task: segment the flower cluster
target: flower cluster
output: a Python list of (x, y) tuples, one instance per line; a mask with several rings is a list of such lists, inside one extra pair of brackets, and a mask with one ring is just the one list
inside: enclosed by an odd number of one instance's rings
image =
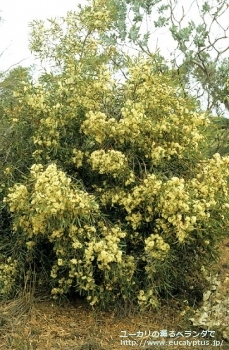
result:
[(28, 192), (26, 186), (21, 184), (16, 184), (14, 187), (9, 189), (10, 191), (9, 195), (8, 193), (8, 198), (4, 198), (4, 202), (9, 202), (10, 206), (10, 211), (13, 212), (23, 210), (28, 200)]
[(96, 30), (101, 33), (108, 29), (109, 26), (111, 22), (111, 19), (109, 7), (109, 2), (105, 2), (102, 0), (96, 0), (94, 1), (93, 2), (93, 8), (90, 7), (86, 7), (85, 11), (82, 12), (81, 17), (82, 22), (90, 31), (94, 31)]
[(98, 263), (99, 269), (103, 270), (107, 269), (110, 270), (110, 263), (113, 262), (122, 263), (122, 252), (119, 247), (120, 238), (124, 238), (125, 234), (118, 226), (112, 227), (109, 231), (106, 226), (102, 226), (102, 231), (105, 238), (99, 241), (92, 241), (87, 244), (87, 248), (85, 250), (85, 257), (87, 262), (93, 261), (96, 256)]
[(100, 112), (97, 112), (89, 111), (86, 116), (87, 118), (83, 123), (81, 127), (81, 130), (85, 133), (83, 134), (88, 135), (92, 136), (100, 145), (107, 138), (112, 137), (116, 130), (116, 119), (112, 118), (107, 119), (107, 117), (104, 113)]
[(110, 174), (114, 177), (117, 177), (118, 174), (123, 173), (123, 172), (127, 167), (127, 160), (125, 156), (122, 152), (113, 150), (109, 150), (106, 152), (103, 150), (99, 150), (91, 153), (89, 161), (91, 165), (93, 170), (97, 170), (100, 174)]
[[(68, 220), (82, 216), (89, 217), (92, 211), (96, 212), (98, 210), (98, 206), (95, 202), (93, 196), (88, 194), (76, 187), (71, 189), (71, 179), (67, 177), (65, 173), (57, 169), (56, 164), (51, 164), (44, 170), (42, 165), (36, 164), (31, 167), (31, 179), (33, 182), (33, 186), (32, 193), (29, 194), (25, 185), (15, 185), (10, 191), (5, 201), (9, 203), (10, 210), (16, 214), (27, 211), (27, 215), (25, 215), (15, 223), (15, 229), (21, 227), (22, 229), (26, 229), (27, 233), (31, 237), (40, 233), (47, 234), (47, 230), (49, 226), (49, 221), (55, 218), (58, 225), (58, 219), (65, 216)], [(55, 233), (54, 236), (61, 236), (65, 227), (63, 218), (63, 222), (62, 224)]]
[(15, 259), (13, 262), (11, 258), (8, 258), (5, 263), (0, 263), (0, 294), (6, 295), (9, 294), (14, 286), (15, 281), (17, 274), (17, 262)]
[(145, 241), (145, 250), (146, 256), (151, 259), (153, 258), (154, 259), (164, 260), (164, 258), (168, 252), (170, 248), (169, 244), (165, 243), (162, 237), (157, 234), (151, 234)]
[(81, 150), (77, 150), (75, 147), (72, 152), (74, 156), (73, 158), (72, 156), (72, 160), (76, 167), (77, 168), (81, 167), (82, 166), (83, 158), (83, 152)]
[(137, 299), (138, 297), (138, 304), (143, 307), (150, 306), (154, 307), (152, 308), (157, 308), (159, 305), (158, 300), (155, 296), (153, 292), (153, 288), (152, 287), (146, 291), (142, 290), (140, 290)]

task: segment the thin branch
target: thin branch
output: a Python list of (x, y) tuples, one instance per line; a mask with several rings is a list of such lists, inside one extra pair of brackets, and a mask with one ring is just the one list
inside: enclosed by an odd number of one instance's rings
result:
[(12, 69), (12, 67), (16, 66), (22, 62), (28, 59), (30, 57), (26, 57), (28, 58), (25, 58), (16, 63), (11, 65), (8, 69), (4, 71), (4, 74), (8, 72), (8, 71)]

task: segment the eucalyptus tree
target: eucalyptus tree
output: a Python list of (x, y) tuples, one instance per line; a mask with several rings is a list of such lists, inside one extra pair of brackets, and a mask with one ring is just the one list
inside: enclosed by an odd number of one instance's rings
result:
[[(215, 152), (228, 153), (228, 128), (225, 119), (229, 114), (229, 85), (228, 81), (229, 69), (228, 53), (229, 49), (229, 27), (228, 23), (229, 9), (227, 0), (214, 0), (210, 2), (202, 0), (194, 0), (190, 3), (184, 0), (150, 0), (146, 1), (126, 0), (119, 1), (113, 0), (112, 4), (116, 7), (117, 16), (109, 35), (104, 36), (104, 40), (116, 42), (127, 49), (144, 52), (156, 62), (158, 71), (163, 72), (167, 71), (178, 83), (184, 95), (192, 95), (198, 102), (200, 108), (206, 111), (212, 116), (218, 116), (218, 119), (212, 119), (212, 125), (209, 129), (209, 141), (211, 145), (211, 155)], [(162, 57), (162, 44), (166, 41), (173, 46), (168, 57)], [(165, 32), (165, 38), (158, 36), (160, 32)], [(155, 49), (158, 53), (155, 57)]]

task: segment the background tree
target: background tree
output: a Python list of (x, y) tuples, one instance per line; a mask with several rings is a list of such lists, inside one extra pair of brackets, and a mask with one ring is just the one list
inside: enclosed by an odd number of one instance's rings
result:
[[(16, 68), (11, 67), (7, 70), (0, 73), (0, 171), (1, 175), (0, 188), (0, 228), (1, 236), (0, 251), (9, 256), (12, 252), (12, 247), (16, 248), (17, 242), (12, 246), (12, 241), (10, 240), (11, 230), (11, 221), (10, 216), (5, 207), (3, 200), (6, 193), (7, 186), (19, 180), (23, 175), (27, 166), (28, 156), (29, 152), (25, 151), (30, 147), (28, 138), (31, 134), (31, 130), (22, 123), (19, 128), (15, 128), (16, 119), (12, 123), (12, 114), (15, 107), (17, 110), (18, 101), (15, 95), (16, 91), (23, 89), (24, 85), (22, 85), (32, 81), (31, 74), (31, 69), (19, 66), (15, 63)], [(0, 262), (4, 264), (4, 258), (1, 256)], [(3, 51), (0, 56), (1, 57), (5, 51)]]
[[(18, 148), (22, 141), (26, 141), (23, 137), (18, 135), (16, 137), (10, 117), (16, 101), (14, 94), (18, 89), (23, 89), (23, 84), (27, 83), (32, 80), (32, 68), (26, 68), (19, 65), (19, 63), (16, 63), (10, 67), (6, 70), (0, 72), (0, 155), (1, 159), (0, 170), (2, 172), (4, 166), (7, 166), (8, 162), (15, 163), (16, 167), (17, 161), (20, 157), (16, 150), (17, 146), (15, 142), (15, 136), (18, 141)], [(2, 57), (7, 49), (7, 48), (0, 54), (0, 58)], [(3, 20), (0, 16), (0, 25)], [(19, 147), (22, 149), (24, 147)]]
[[(27, 168), (29, 161), (29, 152), (28, 150), (31, 146), (29, 139), (31, 135), (31, 126), (27, 125), (23, 122), (17, 126), (17, 120), (12, 117), (13, 114), (18, 105), (18, 100), (14, 94), (18, 91), (23, 90), (24, 84), (31, 82), (30, 68), (19, 67), (12, 69), (7, 72), (1, 73), (0, 88), (0, 169), (1, 176), (0, 187), (0, 227), (1, 237), (0, 250), (5, 257), (11, 255), (13, 250), (17, 248), (17, 241), (13, 242), (10, 238), (12, 234), (11, 227), (11, 218), (3, 203), (3, 199), (6, 194), (7, 186), (19, 180), (24, 174)], [(5, 259), (1, 256), (0, 262), (4, 264)]]
[[(124, 44), (128, 48), (144, 52), (155, 60), (154, 52), (156, 48), (160, 49), (160, 42), (155, 40), (158, 31), (167, 30), (168, 41), (174, 41), (175, 48), (171, 59), (167, 58), (167, 64), (157, 58), (157, 68), (160, 72), (169, 69), (173, 79), (177, 80), (184, 94), (191, 94), (199, 101), (201, 108), (208, 111), (210, 115), (216, 115), (222, 118), (212, 119), (212, 128), (208, 134), (211, 147), (209, 155), (219, 152), (223, 154), (228, 153), (228, 135), (227, 122), (223, 119), (228, 116), (228, 78), (229, 64), (227, 56), (228, 48), (228, 19), (229, 8), (226, 0), (215, 0), (210, 3), (205, 1), (195, 0), (190, 4), (182, 0), (170, 1), (156, 0), (146, 1), (124, 0), (120, 2), (113, 2), (118, 12), (117, 21), (106, 39), (116, 41), (120, 45)], [(157, 47), (151, 45), (156, 41)], [(169, 40), (169, 31), (171, 35)]]
[[(26, 129), (25, 125), (19, 129), (16, 130), (15, 125), (17, 121), (16, 119), (12, 122), (13, 118), (12, 117), (14, 108), (18, 108), (17, 107), (18, 102), (15, 96), (19, 90), (23, 90), (24, 84), (26, 84), (32, 80), (30, 72), (30, 68), (26, 68), (18, 66), (18, 67), (11, 70), (9, 72), (1, 73), (0, 90), (0, 116), (1, 120), (0, 135), (0, 146), (1, 164), (1, 168), (10, 165), (14, 164), (14, 168), (18, 171), (17, 177), (19, 173), (24, 171), (26, 164), (26, 157), (23, 168), (21, 168), (22, 164), (20, 160), (23, 156), (23, 150), (27, 149), (28, 146), (26, 138)], [(30, 135), (29, 125), (27, 125), (28, 129), (28, 135)], [(14, 140), (17, 139), (17, 142)]]

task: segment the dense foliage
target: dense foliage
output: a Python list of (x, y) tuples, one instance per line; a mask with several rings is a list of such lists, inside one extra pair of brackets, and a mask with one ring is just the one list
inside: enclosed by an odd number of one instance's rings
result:
[[(204, 286), (203, 277), (217, 253), (216, 247), (225, 232), (224, 227), (228, 222), (228, 188), (227, 184), (229, 157), (221, 157), (219, 153), (206, 157), (206, 130), (210, 122), (191, 97), (186, 96), (168, 71), (160, 72), (156, 63), (161, 57), (141, 54), (133, 59), (116, 48), (107, 38), (117, 18), (113, 2), (97, 0), (77, 13), (71, 11), (65, 19), (51, 20), (47, 26), (41, 22), (34, 22), (32, 26), (31, 48), (42, 60), (51, 61), (54, 68), (48, 73), (44, 73), (37, 84), (26, 81), (15, 90), (13, 108), (5, 106), (4, 113), (16, 138), (12, 137), (16, 148), (5, 164), (2, 179), (3, 203), (10, 227), (3, 231), (4, 243), (1, 248), (0, 291), (2, 295), (15, 292), (18, 285), (36, 277), (39, 281), (49, 287), (54, 298), (74, 291), (86, 297), (91, 305), (98, 304), (104, 306), (120, 302), (135, 302), (142, 306), (158, 306), (160, 296), (184, 294), (195, 299)], [(120, 69), (125, 71), (120, 82)]]

